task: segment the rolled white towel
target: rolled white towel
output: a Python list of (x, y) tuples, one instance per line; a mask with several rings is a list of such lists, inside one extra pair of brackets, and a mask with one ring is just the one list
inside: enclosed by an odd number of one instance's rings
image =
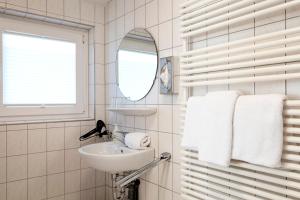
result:
[(145, 133), (139, 132), (133, 132), (125, 135), (125, 143), (129, 148), (134, 149), (144, 149), (150, 145), (151, 140), (149, 136)]

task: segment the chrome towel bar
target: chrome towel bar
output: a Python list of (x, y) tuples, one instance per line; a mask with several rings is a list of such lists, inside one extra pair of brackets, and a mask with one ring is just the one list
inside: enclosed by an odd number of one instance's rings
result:
[(134, 180), (138, 178), (148, 171), (149, 170), (154, 167), (160, 164), (165, 161), (169, 161), (171, 158), (171, 154), (167, 152), (165, 152), (160, 155), (160, 158), (155, 159), (155, 160), (141, 168), (135, 171), (134, 171), (128, 175), (119, 180), (115, 183), (115, 187), (123, 188), (125, 186)]

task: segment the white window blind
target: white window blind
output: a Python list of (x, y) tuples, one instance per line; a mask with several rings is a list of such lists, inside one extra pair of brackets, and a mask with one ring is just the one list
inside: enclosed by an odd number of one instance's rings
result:
[(36, 105), (59, 104), (76, 104), (76, 44), (74, 43), (35, 36), (12, 33), (7, 32), (3, 32), (2, 38), (3, 48), (2, 52), (3, 58), (3, 105)]
[(89, 34), (88, 30), (72, 28), (66, 26), (47, 23), (42, 23), (38, 21), (29, 21), (18, 18), (5, 17), (0, 19), (0, 123), (23, 121), (21, 122), (34, 121), (86, 119), (91, 117), (93, 112), (89, 105), (89, 88), (88, 84), (89, 66), (89, 48), (88, 44)]

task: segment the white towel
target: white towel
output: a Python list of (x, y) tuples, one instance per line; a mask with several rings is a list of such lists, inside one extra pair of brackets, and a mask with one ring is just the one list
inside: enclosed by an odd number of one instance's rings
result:
[(212, 92), (203, 97), (194, 97), (189, 99), (186, 117), (184, 135), (182, 145), (186, 147), (196, 147), (198, 150), (198, 154), (199, 160), (223, 166), (229, 166), (232, 152), (232, 126), (234, 109), (236, 100), (240, 93), (236, 91), (223, 91), (221, 92)]
[(125, 143), (129, 148), (134, 149), (144, 149), (150, 145), (151, 140), (149, 136), (145, 133), (139, 132), (133, 132), (125, 135)]
[(203, 114), (203, 108), (204, 100), (205, 98), (201, 96), (196, 96), (198, 97), (190, 97), (187, 102), (187, 108), (185, 118), (185, 123), (184, 132), (182, 140), (181, 145), (190, 149), (198, 150), (199, 142), (198, 138), (199, 134), (199, 129), (201, 121), (199, 119), (204, 118), (200, 115)]
[(268, 95), (248, 95), (239, 97), (237, 101), (234, 117), (233, 146), (232, 158), (235, 159), (269, 167), (281, 167), (281, 160), (283, 145), (283, 102), (286, 96), (278, 94), (270, 94)]

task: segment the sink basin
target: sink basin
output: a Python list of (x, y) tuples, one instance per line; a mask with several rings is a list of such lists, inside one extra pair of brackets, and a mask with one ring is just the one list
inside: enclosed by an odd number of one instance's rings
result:
[(144, 150), (137, 150), (131, 149), (127, 147), (123, 144), (119, 142), (113, 142), (108, 142), (92, 144), (84, 146), (79, 148), (79, 152), (82, 158), (84, 158), (90, 166), (94, 168), (102, 171), (113, 172), (119, 172), (136, 170), (153, 161), (154, 159), (154, 148), (148, 148)]

